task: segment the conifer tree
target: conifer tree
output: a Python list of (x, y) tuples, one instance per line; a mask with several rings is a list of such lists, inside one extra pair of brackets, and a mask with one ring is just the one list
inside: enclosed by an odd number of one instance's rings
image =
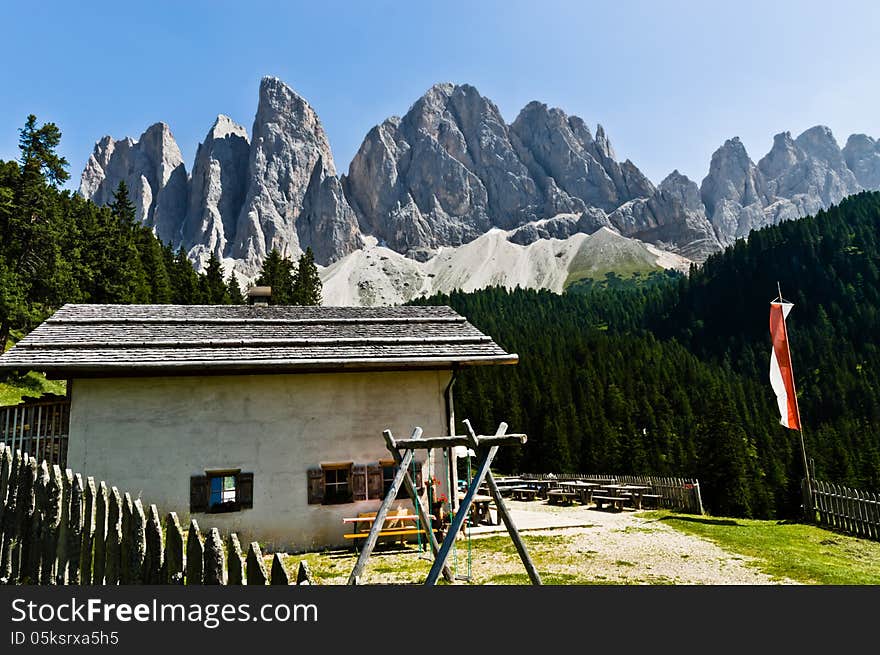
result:
[(222, 264), (215, 254), (211, 252), (205, 272), (201, 278), (202, 297), (206, 304), (230, 304), (230, 299), (228, 293), (228, 289), (222, 273)]
[(228, 297), (231, 304), (236, 305), (240, 305), (245, 304), (246, 301), (234, 272), (231, 271), (226, 283)]
[(306, 251), (299, 257), (297, 270), (293, 282), (292, 304), (301, 305), (320, 305), (322, 301), (322, 285), (314, 259), (311, 247), (307, 247)]
[(256, 286), (269, 286), (272, 290), (270, 304), (277, 305), (288, 305), (293, 303), (293, 291), (294, 283), (292, 271), (293, 265), (290, 259), (282, 256), (277, 249), (273, 248), (267, 255), (263, 262), (260, 272), (256, 280)]

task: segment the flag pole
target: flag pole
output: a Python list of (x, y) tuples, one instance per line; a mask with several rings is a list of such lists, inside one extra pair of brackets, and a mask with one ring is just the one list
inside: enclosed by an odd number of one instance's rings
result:
[[(805, 447), (805, 442), (803, 432), (803, 424), (801, 418), (794, 374), (787, 329), (787, 322), (784, 317), (782, 322), (789, 363), (791, 370), (791, 380), (795, 406), (798, 423), (798, 430), (800, 441), (806, 484), (806, 492), (804, 495), (804, 512), (806, 517), (812, 522), (813, 518), (812, 495), (812, 488), (811, 477)], [(777, 280), (778, 298), (779, 302), (783, 302), (780, 283)]]

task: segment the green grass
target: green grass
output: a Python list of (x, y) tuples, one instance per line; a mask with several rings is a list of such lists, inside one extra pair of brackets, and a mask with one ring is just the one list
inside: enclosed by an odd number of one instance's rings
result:
[(659, 511), (645, 514), (682, 532), (706, 538), (726, 550), (755, 559), (751, 564), (778, 580), (786, 578), (806, 584), (833, 585), (880, 585), (880, 542), (843, 535), (815, 526), (779, 521), (737, 519), (703, 516), (691, 516)]
[(65, 381), (47, 380), (44, 375), (34, 372), (19, 376), (10, 376), (0, 381), (0, 405), (13, 405), (19, 403), (24, 397), (39, 397), (47, 393), (65, 395), (66, 385)]

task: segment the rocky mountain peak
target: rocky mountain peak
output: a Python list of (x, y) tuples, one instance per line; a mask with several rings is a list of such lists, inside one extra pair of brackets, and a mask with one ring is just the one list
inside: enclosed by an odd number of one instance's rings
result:
[(102, 205), (110, 203), (120, 181), (125, 181), (136, 210), (136, 220), (153, 229), (161, 240), (177, 245), (181, 242), (180, 229), (186, 212), (188, 188), (188, 175), (178, 146), (168, 125), (160, 122), (152, 125), (135, 141), (127, 137), (118, 141), (107, 135), (98, 141), (81, 177), (80, 194)]
[(843, 154), (848, 168), (852, 170), (859, 184), (868, 189), (880, 188), (880, 143), (865, 134), (854, 134), (849, 137), (843, 150)]

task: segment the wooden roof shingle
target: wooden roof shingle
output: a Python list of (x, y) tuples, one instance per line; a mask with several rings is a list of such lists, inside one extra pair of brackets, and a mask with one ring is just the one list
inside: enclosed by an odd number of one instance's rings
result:
[(346, 307), (175, 305), (104, 305), (66, 304), (0, 358), (0, 373), (15, 370), (37, 370), (53, 377), (148, 375), (218, 373), (273, 373), (303, 371), (365, 369), (449, 368), (456, 366), (517, 363), (518, 357), (505, 351), (448, 306), (415, 306), (362, 308)]

